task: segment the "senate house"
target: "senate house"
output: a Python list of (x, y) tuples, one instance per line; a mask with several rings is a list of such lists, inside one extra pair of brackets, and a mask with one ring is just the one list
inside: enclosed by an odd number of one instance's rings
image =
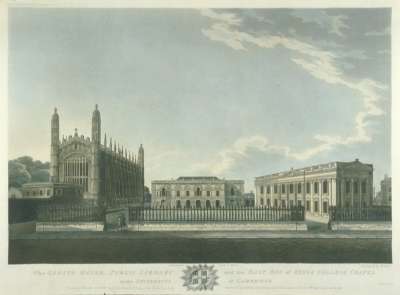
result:
[(256, 194), (256, 198), (255, 202), (256, 206), (263, 206), (277, 208), (285, 208), (298, 205), (304, 206), (307, 214), (316, 215), (327, 215), (329, 211), (329, 206), (336, 206), (340, 208), (350, 208), (367, 207), (372, 205), (373, 197), (373, 165), (361, 163), (357, 158), (355, 161), (347, 162), (334, 162), (306, 167), (299, 169), (292, 169), (288, 171), (257, 177), (255, 178)]

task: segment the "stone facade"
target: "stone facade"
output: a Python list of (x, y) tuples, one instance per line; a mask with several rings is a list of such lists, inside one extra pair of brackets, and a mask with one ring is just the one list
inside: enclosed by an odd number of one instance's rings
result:
[(376, 205), (383, 206), (391, 206), (392, 202), (392, 178), (385, 175), (384, 179), (380, 181), (380, 190), (377, 194), (376, 199)]
[(292, 169), (288, 171), (259, 177), (255, 179), (256, 193), (256, 206), (261, 206), (285, 208), (292, 206), (299, 205), (304, 206), (307, 214), (320, 215), (327, 215), (329, 206), (348, 207), (372, 206), (373, 194), (373, 168), (372, 164), (364, 164), (357, 160), (350, 162), (334, 162), (297, 169)]
[(104, 134), (104, 143), (101, 145), (101, 117), (97, 105), (92, 115), (92, 138), (86, 137), (79, 135), (76, 129), (74, 134), (60, 140), (59, 135), (59, 116), (56, 108), (51, 120), (51, 148), (50, 183), (63, 183), (76, 184), (82, 186), (83, 198), (86, 200), (91, 200), (100, 204), (108, 204), (119, 201), (123, 202), (132, 203), (139, 206), (143, 206), (144, 186), (144, 151), (142, 145), (140, 146), (137, 159), (134, 154), (119, 146), (116, 142), (111, 139), (108, 143)]
[(24, 184), (22, 188), (22, 192), (23, 198), (28, 199), (44, 199), (61, 200), (65, 201), (70, 200), (77, 201), (82, 199), (83, 193), (83, 189), (81, 185), (72, 183), (55, 183), (50, 182), (46, 183), (28, 183)]
[(243, 206), (239, 203), (243, 201), (242, 197), (244, 190), (244, 180), (230, 180), (220, 179), (216, 177), (180, 177), (175, 180), (157, 180), (152, 182), (152, 207), (174, 207), (178, 208), (191, 207), (201, 208), (220, 207), (226, 207)]

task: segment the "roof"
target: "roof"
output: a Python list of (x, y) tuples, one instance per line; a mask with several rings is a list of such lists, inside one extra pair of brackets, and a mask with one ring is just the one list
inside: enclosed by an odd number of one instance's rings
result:
[(307, 172), (320, 172), (320, 171), (336, 169), (337, 167), (341, 167), (349, 165), (356, 163), (363, 165), (373, 166), (371, 165), (373, 164), (365, 164), (360, 162), (358, 158), (353, 161), (345, 162), (340, 162), (338, 161), (321, 164), (314, 165), (308, 166), (301, 168), (288, 170), (276, 173), (274, 173), (257, 177), (256, 176), (256, 180), (259, 179), (270, 177), (279, 177), (292, 176), (301, 175)]
[(214, 176), (180, 176), (182, 177), (178, 177), (177, 180), (185, 180), (189, 181), (196, 180), (221, 180)]

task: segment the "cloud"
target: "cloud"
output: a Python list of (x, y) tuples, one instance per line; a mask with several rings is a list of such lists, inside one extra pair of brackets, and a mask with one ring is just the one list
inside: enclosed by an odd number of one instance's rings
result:
[(350, 28), (345, 21), (349, 18), (344, 15), (330, 15), (324, 11), (311, 9), (306, 10), (296, 10), (291, 13), (291, 15), (299, 18), (305, 23), (312, 23), (316, 24), (321, 28), (327, 30), (329, 33), (334, 34), (340, 37), (345, 37), (344, 30)]
[[(385, 97), (381, 93), (388, 87), (378, 82), (368, 78), (356, 80), (349, 77), (338, 67), (340, 58), (344, 58), (343, 54), (321, 49), (313, 44), (298, 40), (293, 37), (289, 37), (267, 33), (257, 35), (240, 30), (240, 21), (237, 16), (230, 14), (229, 20), (234, 19), (234, 25), (230, 25), (231, 21), (226, 21), (226, 16), (222, 17), (223, 21), (219, 21), (215, 11), (212, 18), (215, 22), (207, 29), (203, 29), (202, 33), (212, 41), (221, 42), (235, 50), (248, 51), (249, 45), (267, 49), (273, 49), (279, 47), (287, 48), (295, 55), (290, 60), (315, 78), (329, 84), (343, 86), (359, 94), (363, 107), (355, 116), (352, 134), (346, 136), (331, 134), (318, 134), (314, 135), (315, 144), (300, 151), (293, 150), (290, 146), (270, 144), (267, 137), (258, 135), (239, 139), (230, 147), (223, 150), (219, 153), (219, 160), (214, 164), (209, 165), (211, 172), (219, 174), (232, 168), (236, 161), (246, 156), (248, 151), (252, 149), (267, 153), (277, 153), (289, 158), (302, 161), (332, 149), (339, 145), (348, 145), (371, 142), (372, 138), (368, 131), (368, 122), (370, 118), (385, 114), (378, 104)], [(343, 23), (344, 17), (332, 17), (325, 14), (332, 25), (332, 30), (338, 35), (341, 28), (348, 27)], [(359, 59), (366, 59), (365, 53), (361, 51), (353, 51), (346, 54)], [(318, 16), (314, 21), (322, 25), (327, 21)]]
[(380, 50), (379, 49), (378, 54), (385, 55), (390, 55), (391, 53), (391, 51), (386, 49), (382, 50)]
[(239, 18), (233, 13), (216, 13), (214, 10), (210, 9), (203, 9), (200, 11), (202, 15), (217, 21), (233, 26), (239, 26), (242, 22), (243, 21)]
[(385, 28), (379, 31), (370, 31), (365, 33), (365, 36), (387, 36), (391, 34), (390, 28), (388, 27)]

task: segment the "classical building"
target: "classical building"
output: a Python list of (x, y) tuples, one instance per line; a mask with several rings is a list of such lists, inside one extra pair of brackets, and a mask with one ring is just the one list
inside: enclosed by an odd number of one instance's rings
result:
[(383, 180), (381, 180), (380, 185), (380, 190), (377, 194), (376, 199), (376, 204), (382, 206), (391, 206), (392, 200), (392, 178), (385, 175)]
[(230, 180), (220, 179), (216, 177), (180, 177), (175, 180), (160, 180), (152, 181), (152, 207), (163, 207), (190, 208), (194, 207), (199, 208), (241, 206), (240, 204), (244, 190), (244, 180)]
[(107, 142), (106, 134), (102, 145), (101, 140), (101, 117), (97, 105), (92, 115), (92, 138), (79, 135), (76, 128), (73, 135), (60, 139), (59, 132), (59, 116), (56, 108), (51, 119), (51, 150), (50, 173), (50, 182), (23, 185), (25, 194), (48, 197), (54, 196), (75, 197), (78, 189), (82, 198), (102, 205), (119, 203), (128, 203), (139, 206), (143, 206), (144, 190), (144, 150), (141, 144), (137, 157), (111, 139)]
[(149, 189), (146, 185), (144, 188), (144, 208), (150, 208), (151, 206), (151, 194)]
[(334, 162), (297, 169), (292, 169), (288, 171), (257, 177), (255, 181), (256, 191), (256, 206), (261, 206), (285, 208), (298, 205), (304, 206), (307, 214), (324, 215), (328, 214), (328, 210), (329, 206), (347, 207), (362, 207), (371, 206), (373, 198), (373, 165), (361, 163), (357, 158), (354, 162)]
[(251, 191), (251, 192), (243, 194), (243, 206), (246, 207), (254, 207), (255, 205), (255, 196), (254, 192)]

